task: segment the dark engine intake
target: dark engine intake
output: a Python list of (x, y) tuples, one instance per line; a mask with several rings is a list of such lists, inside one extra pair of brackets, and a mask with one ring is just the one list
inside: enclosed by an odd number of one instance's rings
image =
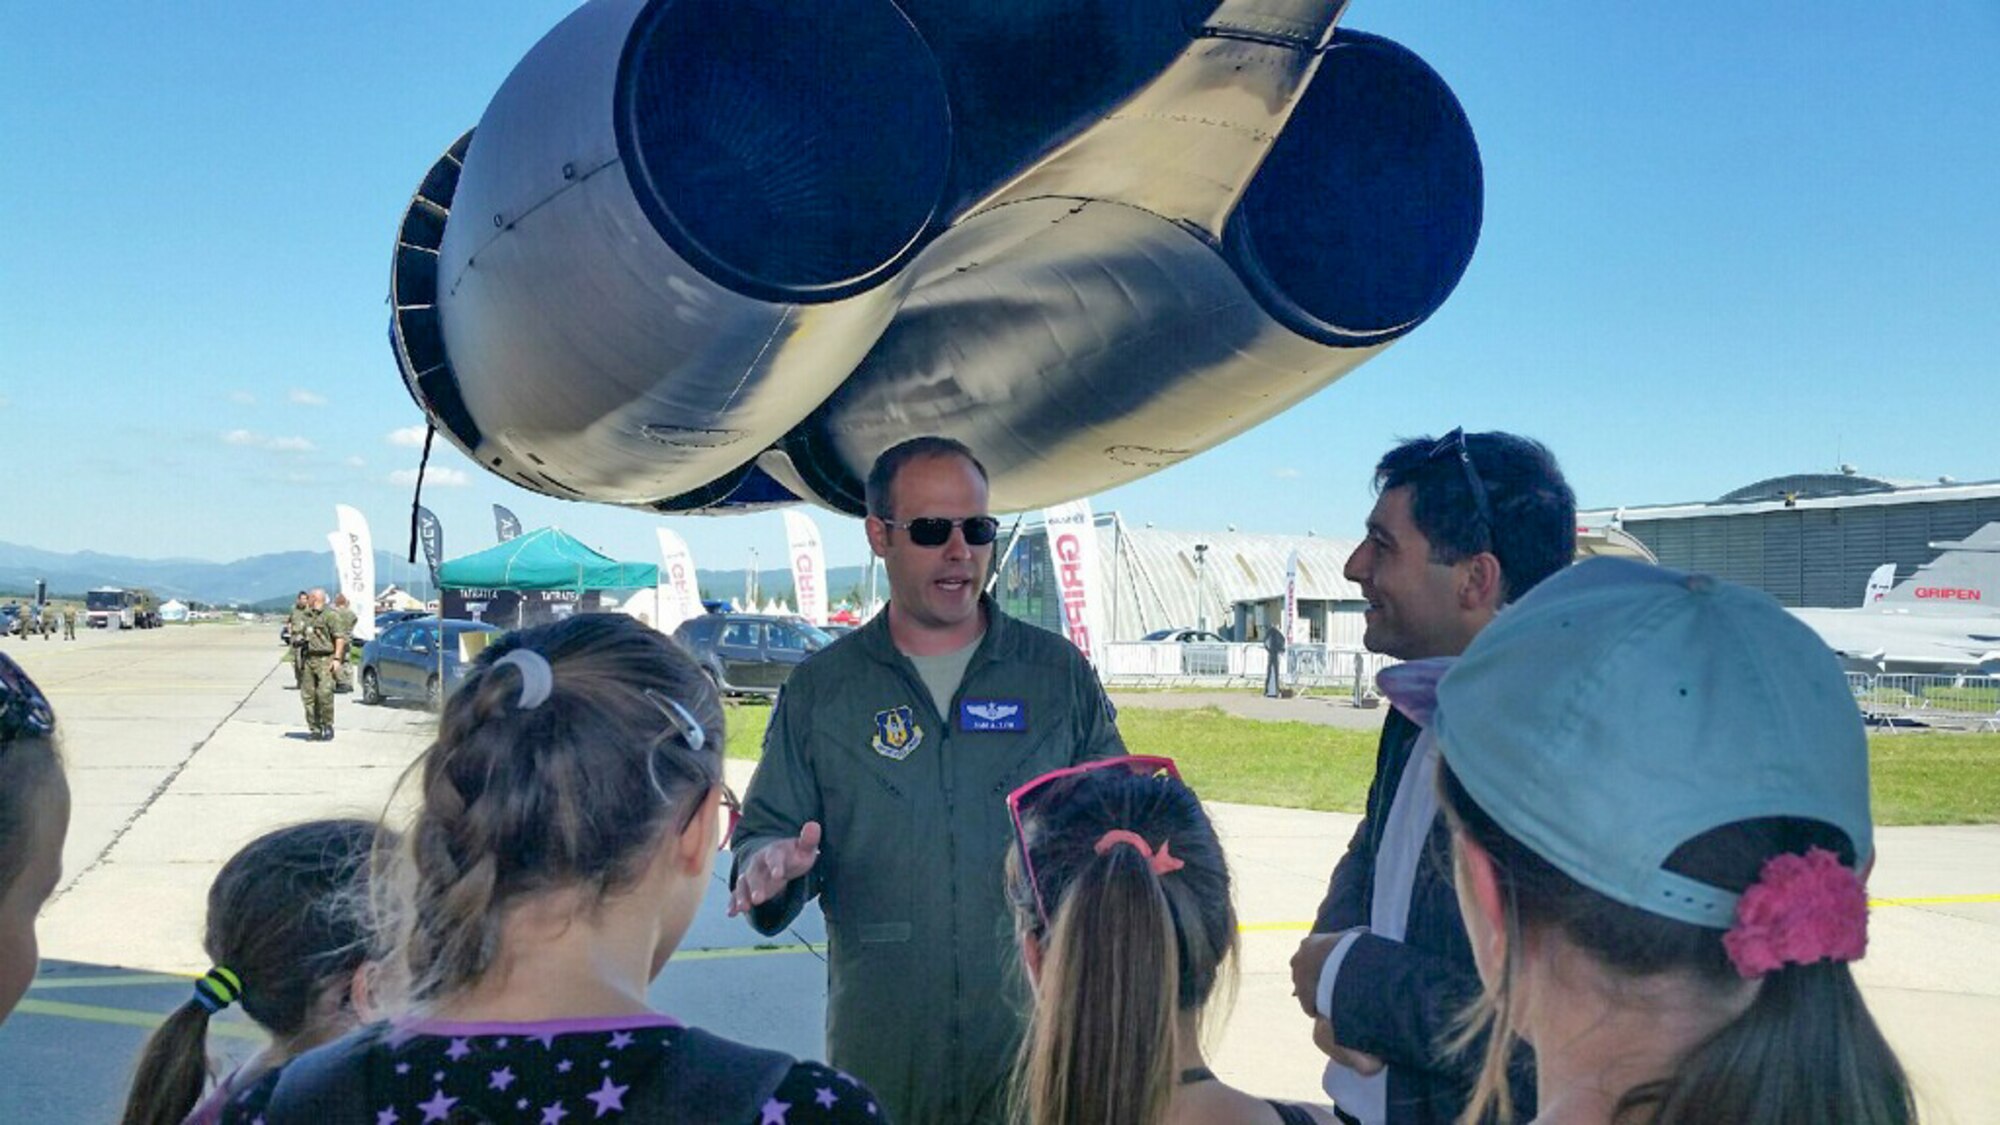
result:
[(488, 470), (543, 494), (673, 511), (732, 511), (804, 499), (858, 513), (861, 476), (880, 449), (916, 432), (948, 433), (977, 449), (992, 474), (995, 509), (1016, 510), (1086, 495), (1173, 464), (1269, 418), (1348, 372), (1440, 308), (1466, 267), (1478, 235), (1482, 188), (1476, 143), (1454, 96), (1422, 61), (1392, 42), (1334, 27), (1341, 3), (1030, 0), (998, 7), (915, 0), (592, 0), (559, 25), (515, 69), (475, 128), (434, 165), (407, 211), (395, 252), (392, 340), (407, 387), (436, 427)]

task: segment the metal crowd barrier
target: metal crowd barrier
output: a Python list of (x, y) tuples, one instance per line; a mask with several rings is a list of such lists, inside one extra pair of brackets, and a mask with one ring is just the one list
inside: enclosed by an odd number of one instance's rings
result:
[(1879, 674), (1851, 672), (1846, 675), (1855, 701), (1870, 725), (1889, 727), (1912, 725), (2000, 732), (2000, 677), (1964, 675)]
[[(1102, 679), (1110, 687), (1224, 687), (1263, 686), (1270, 655), (1260, 643), (1115, 642), (1105, 646)], [(1375, 674), (1394, 660), (1373, 653), (1318, 644), (1290, 645), (1283, 655), (1281, 678), (1286, 687), (1297, 689), (1327, 689), (1373, 695)]]

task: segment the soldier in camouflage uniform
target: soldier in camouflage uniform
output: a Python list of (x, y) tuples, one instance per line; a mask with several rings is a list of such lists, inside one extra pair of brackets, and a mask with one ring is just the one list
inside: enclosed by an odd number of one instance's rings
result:
[(62, 611), (62, 618), (65, 641), (72, 641), (76, 639), (76, 628), (77, 610), (73, 604), (65, 604)]
[(289, 647), (289, 658), (295, 674), (294, 690), (304, 690), (304, 660), (302, 651), (304, 644), (304, 621), (310, 609), (310, 594), (302, 590), (298, 594), (293, 608), (288, 615), (286, 625), (286, 634)]
[(303, 616), (301, 629), (294, 633), (294, 639), (304, 639), (299, 648), (303, 672), (300, 687), (310, 739), (325, 741), (334, 738), (333, 659), (337, 644), (332, 611), (327, 608), (325, 591), (315, 589), (309, 595), (308, 609)]
[(57, 628), (57, 612), (53, 603), (46, 603), (41, 607), (40, 622), (40, 630), (42, 638), (46, 641), (54, 638)]
[(332, 607), (327, 612), (332, 623), (336, 640), (336, 648), (333, 664), (334, 689), (338, 694), (352, 691), (351, 670), (348, 659), (354, 630), (359, 619), (344, 593), (335, 597)]

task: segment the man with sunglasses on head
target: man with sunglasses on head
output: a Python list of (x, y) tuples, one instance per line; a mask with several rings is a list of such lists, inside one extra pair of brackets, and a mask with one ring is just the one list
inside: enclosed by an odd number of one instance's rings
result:
[[(1377, 463), (1374, 481), (1378, 495), (1362, 540), (1343, 570), (1366, 600), (1364, 645), (1406, 663), (1385, 671), (1380, 681), (1394, 706), (1385, 719), (1364, 818), (1335, 869), (1314, 926), (1292, 961), (1295, 994), (1315, 1023), (1314, 1040), (1331, 1058), (1323, 1083), (1343, 1120), (1379, 1125), (1455, 1123), (1465, 1105), (1483, 1053), (1477, 1048), (1454, 1055), (1446, 1046), (1481, 986), (1454, 892), (1448, 824), (1436, 813), (1434, 743), (1422, 734), (1432, 688), (1445, 669), (1504, 606), (1574, 560), (1576, 500), (1552, 454), (1537, 442), (1511, 434), (1453, 431), (1442, 439), (1424, 438), (1399, 444)], [(1534, 1117), (1533, 1066), (1523, 1051), (1512, 1076), (1517, 1120)]]
[(811, 896), (819, 895), (828, 930), (828, 1057), (874, 1089), (897, 1125), (999, 1125), (1007, 1119), (1007, 1088), (1027, 1006), (1003, 884), (1003, 862), (1014, 832), (1007, 798), (1019, 785), (1055, 769), (1124, 753), (1110, 705), (1090, 665), (1065, 638), (1008, 619), (984, 593), (999, 525), (989, 512), (986, 471), (965, 445), (940, 437), (918, 437), (895, 446), (879, 457), (867, 478), (867, 538), (889, 576), (890, 602), (872, 621), (807, 660), (790, 677), (774, 709), (734, 843), (731, 908), (768, 936), (786, 928)]

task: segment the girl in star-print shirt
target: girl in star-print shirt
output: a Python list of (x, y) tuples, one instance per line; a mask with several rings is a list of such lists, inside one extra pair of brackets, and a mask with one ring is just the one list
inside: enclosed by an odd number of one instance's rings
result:
[[(370, 1125), (418, 1125), (425, 1122), (516, 1122), (550, 1125), (595, 1121), (645, 1121), (650, 1105), (675, 1097), (673, 1055), (689, 1050), (696, 1032), (663, 1015), (533, 1022), (466, 1024), (426, 1020), (380, 1031), (364, 1055), (341, 1066), (342, 1081), (362, 1087), (358, 1105)], [(771, 1057), (786, 1065), (774, 1090), (748, 1095), (738, 1116), (712, 1118), (721, 1125), (876, 1125), (885, 1120), (872, 1093), (855, 1079), (820, 1064)], [(268, 1119), (276, 1074), (233, 1097), (222, 1119), (241, 1123)]]
[(723, 714), (713, 687), (683, 650), (633, 618), (605, 613), (512, 633), (488, 649), (446, 704), (437, 737), (411, 772), (422, 781), (421, 803), (394, 858), (376, 879), (375, 912), (390, 1007), (410, 1013), (307, 1053), (230, 1098), (220, 1119), (244, 1125), (416, 1125), (475, 1121), (504, 1125), (576, 1125), (581, 1122), (712, 1122), (716, 1125), (874, 1125), (886, 1119), (870, 1090), (838, 1071), (723, 1040), (648, 1009), (646, 989), (688, 929), (711, 878), (715, 847), (736, 804), (721, 781)]

